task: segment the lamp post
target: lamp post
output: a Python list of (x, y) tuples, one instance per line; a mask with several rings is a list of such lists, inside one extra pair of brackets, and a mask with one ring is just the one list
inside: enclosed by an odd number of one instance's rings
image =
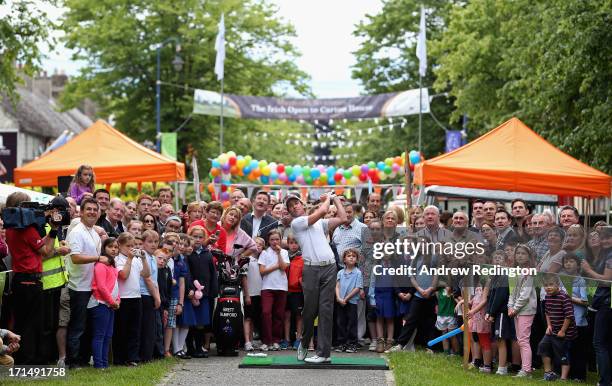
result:
[(176, 55), (172, 62), (174, 68), (178, 73), (182, 69), (184, 62), (178, 54), (180, 51), (180, 39), (171, 36), (156, 47), (156, 148), (157, 152), (161, 153), (161, 132), (160, 113), (161, 91), (160, 69), (161, 65), (161, 48), (173, 40), (176, 44)]

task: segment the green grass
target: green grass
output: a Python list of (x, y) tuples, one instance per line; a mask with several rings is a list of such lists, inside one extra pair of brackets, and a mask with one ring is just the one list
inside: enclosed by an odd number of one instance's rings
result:
[(163, 360), (159, 360), (136, 367), (111, 366), (109, 369), (103, 371), (90, 368), (86, 368), (75, 370), (69, 370), (67, 376), (63, 378), (39, 379), (23, 379), (19, 380), (9, 379), (0, 379), (0, 385), (20, 385), (29, 384), (49, 386), (54, 385), (62, 386), (67, 385), (85, 385), (89, 386), (98, 385), (102, 386), (133, 385), (156, 385), (171, 369), (177, 363), (176, 359), (168, 358)]
[[(396, 385), (439, 385), (500, 386), (504, 385), (513, 386), (541, 385), (550, 383), (542, 380), (543, 376), (543, 370), (535, 371), (531, 379), (518, 379), (511, 376), (500, 376), (492, 374), (482, 374), (475, 370), (463, 370), (461, 357), (450, 357), (440, 354), (428, 354), (423, 351), (411, 352), (401, 352), (389, 354), (389, 365), (394, 374)], [(589, 373), (586, 384), (595, 384), (597, 380), (596, 374)], [(573, 385), (579, 385), (578, 383), (565, 382), (562, 384)]]

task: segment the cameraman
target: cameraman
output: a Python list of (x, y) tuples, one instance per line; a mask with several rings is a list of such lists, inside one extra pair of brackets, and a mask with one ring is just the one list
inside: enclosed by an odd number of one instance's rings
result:
[[(54, 255), (54, 242), (57, 235), (57, 226), (52, 224), (49, 234), (41, 238), (35, 224), (22, 229), (10, 228), (6, 230), (6, 240), (12, 259), (12, 269), (14, 273), (12, 284), (12, 291), (14, 310), (15, 333), (23, 338), (20, 343), (21, 347), (16, 356), (16, 363), (29, 365), (42, 364), (42, 359), (40, 355), (40, 334), (42, 329), (43, 315), (43, 288), (41, 280), (42, 266), (42, 260)], [(25, 193), (21, 192), (14, 192), (7, 197), (6, 208), (18, 208), (23, 202), (30, 201), (30, 197)], [(51, 215), (47, 211), (44, 215)]]

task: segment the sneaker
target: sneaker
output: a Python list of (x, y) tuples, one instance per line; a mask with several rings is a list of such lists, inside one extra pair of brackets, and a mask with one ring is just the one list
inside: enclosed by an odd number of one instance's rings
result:
[(56, 366), (59, 368), (65, 368), (66, 366), (65, 362), (65, 358), (60, 358), (57, 362)]
[(295, 350), (297, 350), (301, 343), (301, 339), (295, 339), (297, 340), (293, 343), (293, 347), (291, 347)]
[(244, 346), (245, 351), (249, 352), (254, 351), (254, 348), (252, 343), (250, 342), (246, 342)]
[(287, 350), (289, 346), (289, 343), (285, 340), (283, 340), (281, 341), (279, 346), (281, 350)]
[(376, 350), (376, 345), (377, 345), (375, 341), (371, 341), (369, 345), (369, 346), (368, 350), (372, 352), (375, 352)]
[(297, 360), (300, 361), (304, 361), (307, 355), (308, 351), (302, 344), (301, 341), (297, 349)]
[(344, 351), (346, 351), (346, 347), (343, 345), (339, 345), (334, 348), (334, 351), (340, 353)]
[(495, 374), (500, 375), (506, 375), (508, 374), (508, 370), (507, 367), (498, 367), (498, 368)]
[(544, 378), (542, 378), (546, 381), (556, 381), (558, 378), (557, 374), (551, 371), (552, 372), (548, 372), (544, 373)]
[(377, 339), (376, 348), (376, 352), (379, 353), (384, 353), (385, 349), (385, 343), (384, 338), (379, 338)]
[(278, 343), (274, 343), (270, 350), (273, 351), (278, 351), (282, 348), (281, 347)]
[(350, 353), (356, 353), (358, 349), (357, 349), (356, 345), (349, 345), (345, 347), (345, 352)]
[(262, 344), (260, 347), (260, 350), (266, 352), (270, 349), (269, 348), (266, 344)]
[(479, 372), (484, 373), (491, 373), (491, 371), (492, 371), (490, 366), (487, 366), (486, 365), (482, 366), (479, 370)]
[(369, 345), (372, 341), (368, 338), (364, 338), (363, 340), (363, 344), (365, 345)]
[(309, 345), (308, 350), (308, 351), (313, 352), (315, 351), (314, 345)]
[(321, 357), (317, 355), (315, 355), (311, 357), (305, 359), (305, 362), (310, 363), (316, 364), (325, 363), (331, 363), (331, 358), (329, 357)]
[(517, 378), (531, 378), (531, 373), (525, 371), (521, 369), (514, 377)]
[(395, 345), (395, 343), (394, 339), (390, 338), (391, 339), (387, 339), (386, 343), (385, 341), (384, 349), (385, 351), (388, 350)]
[(385, 349), (385, 353), (389, 353), (398, 352), (403, 350), (403, 346), (400, 344), (396, 344), (398, 345), (395, 345), (386, 350)]

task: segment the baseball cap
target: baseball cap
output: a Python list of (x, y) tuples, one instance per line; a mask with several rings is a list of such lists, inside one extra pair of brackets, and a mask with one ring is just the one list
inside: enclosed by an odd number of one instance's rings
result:
[(297, 200), (303, 204), (304, 204), (300, 197), (298, 195), (294, 194), (288, 194), (284, 201), (285, 206), (289, 207), (288, 206), (289, 202), (292, 200)]

